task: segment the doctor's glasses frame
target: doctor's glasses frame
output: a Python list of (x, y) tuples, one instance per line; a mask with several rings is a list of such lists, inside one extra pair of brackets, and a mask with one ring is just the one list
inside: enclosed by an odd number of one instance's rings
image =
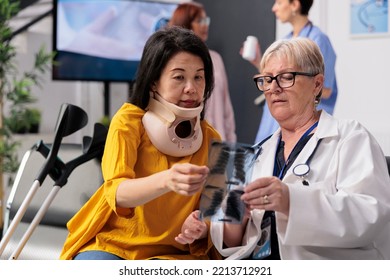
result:
[(271, 87), (272, 81), (275, 80), (280, 88), (287, 88), (292, 87), (295, 83), (295, 77), (298, 75), (306, 76), (311, 77), (318, 75), (319, 74), (314, 74), (303, 72), (284, 72), (275, 76), (265, 75), (256, 75), (253, 79), (255, 83), (258, 90), (261, 91), (268, 91)]

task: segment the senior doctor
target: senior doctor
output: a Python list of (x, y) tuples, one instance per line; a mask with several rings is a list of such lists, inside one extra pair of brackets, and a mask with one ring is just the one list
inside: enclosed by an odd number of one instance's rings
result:
[(240, 197), (247, 205), (247, 214), (242, 224), (212, 223), (211, 232), (213, 241), (221, 254), (226, 257), (235, 259), (390, 259), (390, 181), (384, 154), (373, 136), (359, 123), (353, 120), (338, 120), (324, 111), (318, 111), (316, 107), (320, 101), (324, 78), (324, 61), (318, 46), (307, 37), (275, 41), (263, 55), (260, 66), (262, 73), (253, 77), (258, 89), (264, 92), (270, 110), (280, 127), (272, 136), (261, 143), (261, 151), (254, 166), (251, 183), (244, 187), (245, 193)]

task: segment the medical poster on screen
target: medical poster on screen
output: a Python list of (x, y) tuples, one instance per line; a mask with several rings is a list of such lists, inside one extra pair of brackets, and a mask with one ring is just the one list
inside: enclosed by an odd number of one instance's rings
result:
[(382, 36), (389, 36), (389, 21), (388, 4), (388, 0), (350, 0), (350, 33), (352, 37), (359, 37)]

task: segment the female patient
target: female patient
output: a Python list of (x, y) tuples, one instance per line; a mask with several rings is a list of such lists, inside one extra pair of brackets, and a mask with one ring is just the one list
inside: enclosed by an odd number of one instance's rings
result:
[(213, 255), (213, 246), (208, 233), (208, 225), (198, 219), (198, 206), (202, 188), (209, 171), (206, 167), (210, 142), (214, 139), (220, 139), (219, 135), (203, 118), (203, 109), (213, 87), (213, 68), (208, 49), (201, 39), (190, 31), (180, 28), (171, 28), (158, 31), (150, 37), (145, 46), (139, 68), (134, 92), (129, 103), (124, 104), (114, 116), (110, 125), (102, 161), (102, 168), (104, 183), (76, 215), (68, 223), (69, 234), (63, 248), (61, 259), (202, 259), (217, 258), (219, 254)]

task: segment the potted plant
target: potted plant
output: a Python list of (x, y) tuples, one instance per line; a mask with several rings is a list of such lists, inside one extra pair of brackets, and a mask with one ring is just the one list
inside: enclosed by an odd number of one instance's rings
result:
[(35, 108), (27, 108), (26, 110), (26, 114), (29, 121), (29, 133), (38, 133), (39, 131), (40, 124), (41, 120), (41, 112), (39, 109)]
[[(16, 61), (16, 50), (12, 43), (12, 31), (9, 21), (19, 10), (19, 1), (11, 0), (0, 0), (0, 206), (3, 201), (4, 179), (4, 174), (15, 172), (19, 165), (17, 154), (20, 143), (14, 140), (13, 136), (14, 130), (13, 126), (25, 126), (29, 127), (31, 125), (27, 118), (32, 115), (26, 112), (29, 104), (35, 101), (32, 95), (32, 89), (36, 86), (41, 86), (41, 76), (50, 69), (50, 65), (55, 54), (47, 52), (43, 46), (35, 55), (35, 60), (31, 70), (20, 73)], [(0, 207), (0, 235), (2, 231), (3, 221), (3, 207)], [(4, 103), (10, 104), (9, 116), (4, 113)]]
[(5, 125), (9, 128), (12, 133), (20, 134), (29, 133), (38, 133), (41, 120), (41, 111), (36, 108), (28, 108), (22, 107), (24, 108), (11, 108), (9, 115), (5, 119)]
[(29, 122), (25, 115), (27, 115), (25, 111), (20, 111), (12, 108), (8, 116), (4, 118), (4, 122), (5, 126), (9, 129), (11, 133), (19, 134), (23, 134), (28, 132), (30, 128)]

